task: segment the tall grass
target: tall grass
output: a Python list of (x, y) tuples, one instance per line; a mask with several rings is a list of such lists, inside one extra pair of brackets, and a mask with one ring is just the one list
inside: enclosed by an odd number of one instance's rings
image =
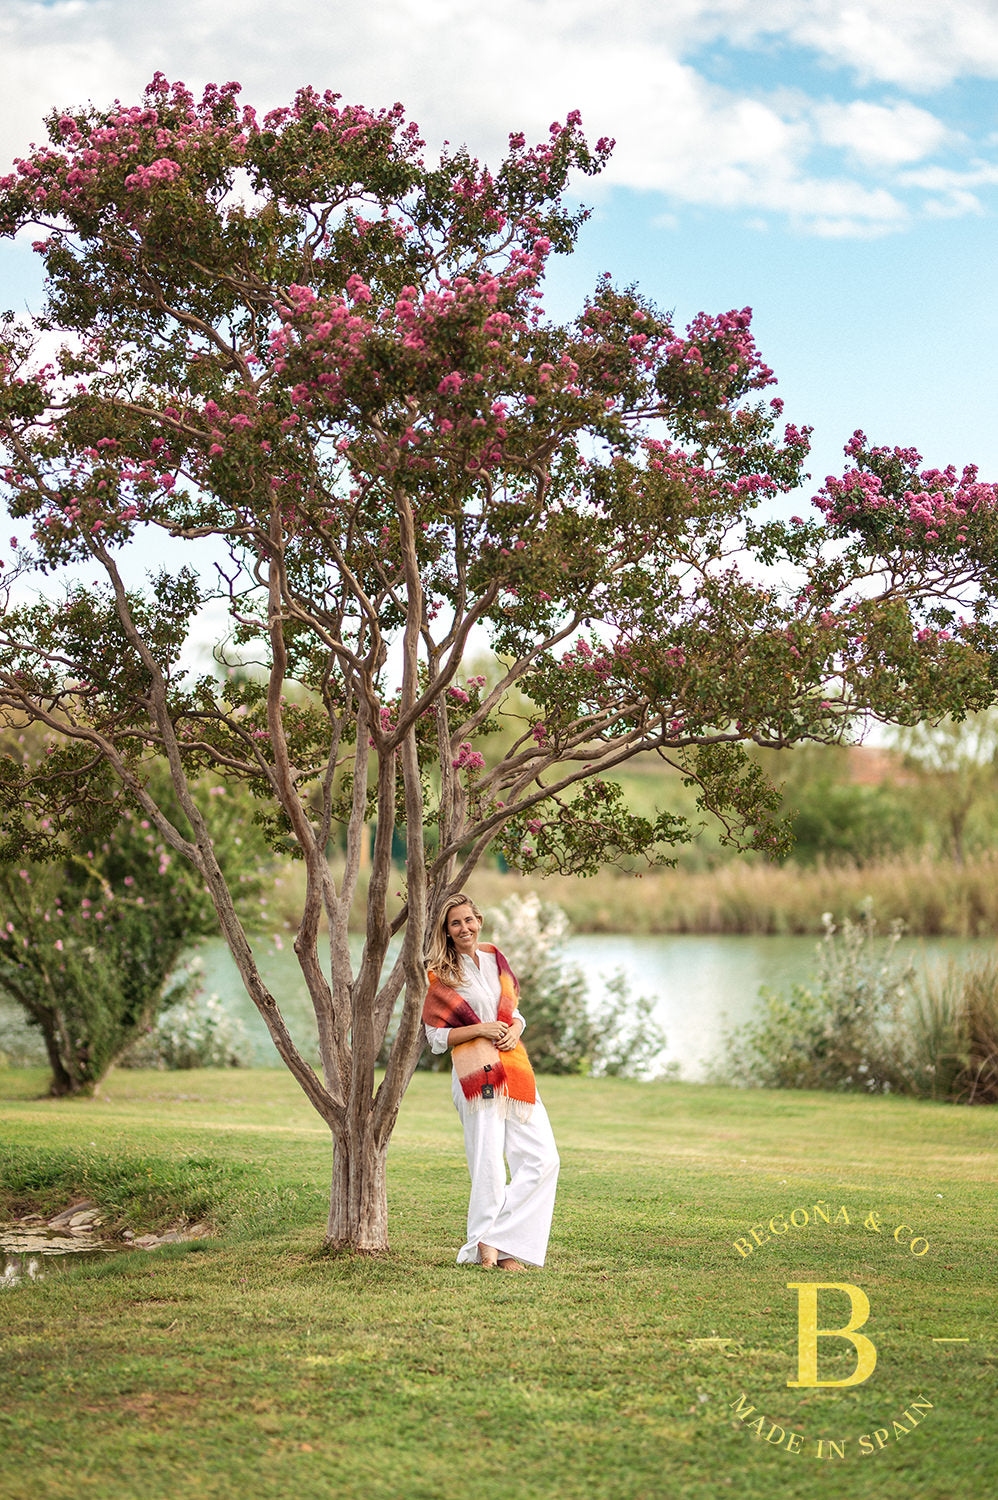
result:
[[(909, 935), (967, 937), (998, 935), (998, 857), (985, 856), (961, 865), (926, 858), (894, 860), (860, 867), (844, 864), (772, 866), (760, 861), (733, 859), (710, 870), (670, 869), (631, 873), (609, 870), (592, 879), (556, 876), (541, 879), (479, 866), (469, 884), (479, 905), (499, 906), (510, 896), (536, 893), (541, 900), (562, 907), (576, 932), (657, 934), (690, 933), (821, 935), (823, 912), (857, 919), (870, 903), (882, 927), (899, 920)], [(269, 903), (274, 922), (296, 928), (304, 895), (304, 869), (297, 863), (282, 871)], [(364, 931), (366, 886), (362, 877), (352, 916), (353, 929)]]
[(917, 993), (910, 1023), (916, 1074), (912, 1091), (933, 1097), (954, 1099), (971, 1103), (998, 1103), (998, 960), (991, 958), (963, 964), (951, 963), (939, 977), (925, 976)]
[[(910, 935), (972, 937), (998, 934), (998, 859), (986, 857), (958, 866), (949, 861), (899, 860), (861, 867), (849, 865), (777, 866), (737, 859), (708, 871), (660, 870), (640, 875), (605, 872), (592, 881), (558, 877), (528, 882), (544, 900), (555, 902), (565, 910), (577, 932), (777, 934), (821, 935), (823, 912), (858, 919), (869, 905), (883, 928), (898, 920)], [(480, 870), (473, 879), (476, 900), (498, 905), (510, 891), (523, 891), (528, 883), (520, 876)]]

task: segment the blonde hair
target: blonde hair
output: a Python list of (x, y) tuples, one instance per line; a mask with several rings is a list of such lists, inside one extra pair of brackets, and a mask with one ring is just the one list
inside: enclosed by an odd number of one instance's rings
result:
[(472, 899), (459, 891), (446, 899), (435, 922), (426, 953), (426, 964), (444, 984), (455, 985), (461, 980), (461, 960), (453, 941), (447, 930), (447, 921), (451, 911), (460, 906), (469, 905), (480, 924), (483, 920), (483, 914)]

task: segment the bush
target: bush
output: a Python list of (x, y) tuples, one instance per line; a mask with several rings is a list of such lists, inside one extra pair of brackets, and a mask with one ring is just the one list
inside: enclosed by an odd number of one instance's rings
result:
[(37, 1029), (30, 1026), (24, 1012), (13, 1002), (8, 1002), (0, 990), (0, 1068), (9, 1067), (17, 1068), (43, 1066), (47, 1060), (43, 1039)]
[(796, 985), (789, 996), (762, 990), (758, 1016), (725, 1035), (724, 1077), (738, 1084), (780, 1088), (802, 1088), (883, 1092), (912, 1089), (912, 1039), (908, 1021), (914, 976), (911, 963), (902, 963), (895, 953), (902, 927), (895, 922), (886, 938), (880, 936), (868, 905), (858, 923), (847, 920), (838, 929), (827, 912), (823, 919), (827, 933), (817, 949), (817, 973), (814, 988)]
[(815, 987), (795, 986), (789, 997), (763, 990), (758, 1015), (724, 1036), (725, 1057), (718, 1071), (723, 1082), (779, 1088), (847, 1089), (874, 1092), (900, 1091), (917, 1096), (971, 1103), (998, 1103), (998, 959), (950, 964), (941, 976), (925, 975), (916, 984), (912, 964), (900, 962), (895, 952), (902, 925), (895, 923), (886, 939), (879, 937), (869, 906), (859, 922), (844, 921), (839, 930), (825, 914), (826, 935), (817, 950), (818, 970)]
[(121, 1059), (121, 1066), (132, 1068), (155, 1068), (167, 1070), (251, 1066), (250, 1040), (241, 1021), (229, 1015), (216, 994), (205, 996), (197, 982), (197, 964), (191, 966), (191, 982), (178, 991), (176, 999), (169, 997), (155, 1024)]
[(184, 870), (176, 880), (160, 849), (148, 847), (136, 820), (123, 819), (109, 854), (103, 850), (98, 861), (68, 851), (62, 862), (0, 869), (0, 909), (4, 918), (0, 943), (0, 988), (22, 1007), (30, 1024), (42, 1032), (53, 1077), (52, 1094), (90, 1093), (125, 1049), (151, 1022), (171, 981), (170, 976), (189, 937), (200, 896)]
[[(22, 867), (0, 863), (0, 991), (22, 1008), (29, 1024), (41, 1033), (52, 1072), (51, 1094), (93, 1093), (111, 1066), (148, 1031), (161, 1007), (185, 998), (176, 988), (175, 968), (194, 937), (217, 930), (217, 920), (202, 880), (187, 862), (167, 846), (138, 810), (117, 798), (110, 826), (88, 835), (83, 823), (63, 843), (47, 843), (48, 861), (26, 861)], [(263, 884), (262, 835), (249, 820), (252, 799), (234, 796), (208, 780), (195, 789), (205, 799), (225, 798), (218, 810), (216, 852), (225, 869), (238, 877), (239, 903), (248, 916)], [(148, 780), (166, 798), (165, 770), (154, 765)], [(93, 809), (95, 828), (110, 815), (105, 807)], [(36, 745), (23, 752), (42, 753)]]
[(619, 971), (606, 981), (607, 999), (598, 1013), (591, 999), (591, 979), (579, 965), (566, 962), (563, 949), (571, 927), (564, 911), (532, 894), (525, 897), (514, 896), (487, 914), (487, 937), (503, 951), (518, 979), (528, 1028), (525, 1042), (537, 1073), (587, 1073), (638, 1076), (650, 1073), (666, 1042), (664, 1034), (653, 1018), (654, 999), (628, 996), (624, 973)]

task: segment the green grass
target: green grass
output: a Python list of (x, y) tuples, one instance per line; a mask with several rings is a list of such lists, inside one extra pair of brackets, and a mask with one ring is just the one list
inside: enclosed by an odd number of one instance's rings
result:
[[(173, 1496), (377, 1500), (454, 1500), (476, 1492), (495, 1500), (646, 1500), (828, 1496), (978, 1498), (998, 1480), (994, 1447), (994, 1114), (921, 1101), (771, 1093), (613, 1080), (545, 1079), (544, 1091), (564, 1162), (549, 1267), (516, 1278), (453, 1265), (466, 1207), (466, 1175), (445, 1078), (418, 1074), (404, 1102), (390, 1157), (391, 1254), (378, 1260), (318, 1255), (331, 1148), (324, 1128), (282, 1072), (114, 1074), (97, 1101), (38, 1100), (44, 1073), (0, 1072), (0, 1129), (8, 1204), (54, 1206), (84, 1190), (137, 1232), (182, 1214), (208, 1212), (219, 1231), (213, 1240), (108, 1258), (0, 1294), (0, 1497), (41, 1490), (47, 1500), (173, 1500)], [(879, 1361), (868, 1383), (839, 1390), (790, 1390), (796, 1363), (796, 1308), (787, 1281), (846, 1281), (866, 1289)], [(734, 1413), (740, 1393), (773, 1423), (806, 1436), (800, 1455), (766, 1444)], [(933, 1404), (918, 1428), (861, 1457), (859, 1435), (887, 1428), (920, 1394)], [(803, 1206), (809, 1222), (740, 1256), (733, 1242)], [(822, 1343), (822, 1372), (849, 1373), (852, 1355), (842, 1341)], [(920, 1259), (889, 1238), (901, 1221), (930, 1243)], [(845, 1459), (816, 1459), (816, 1437), (845, 1442)], [(811, 1206), (822, 1198), (852, 1221), (815, 1222)]]

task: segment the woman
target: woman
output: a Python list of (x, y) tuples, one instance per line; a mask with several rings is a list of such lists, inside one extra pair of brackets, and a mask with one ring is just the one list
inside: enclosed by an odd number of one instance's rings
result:
[[(464, 1128), (465, 1147), (471, 1179), (467, 1237), (457, 1261), (522, 1272), (521, 1260), (539, 1266), (544, 1264), (560, 1162), (547, 1114), (537, 1094), (532, 1070), (520, 1037), (526, 1022), (517, 1007), (518, 985), (505, 958), (493, 945), (478, 943), (483, 916), (468, 896), (458, 893), (447, 899), (436, 924), (428, 953), (429, 987), (422, 1015), (431, 1050), (438, 1055), (452, 1049), (452, 1094)], [(507, 1183), (505, 1161), (511, 1176)]]

